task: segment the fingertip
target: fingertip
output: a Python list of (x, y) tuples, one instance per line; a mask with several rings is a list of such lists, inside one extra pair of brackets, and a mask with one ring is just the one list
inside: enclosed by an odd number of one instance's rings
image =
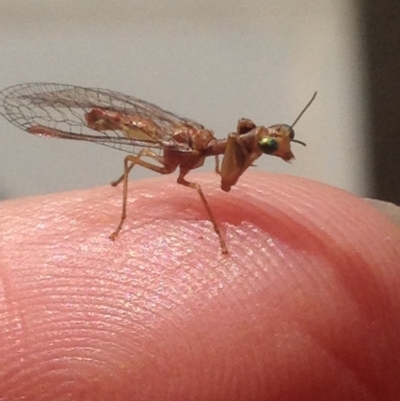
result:
[[(1, 346), (9, 367), (0, 383), (0, 393), (26, 395), (47, 391), (47, 397), (60, 384), (72, 394), (90, 394), (93, 398), (117, 393), (120, 399), (128, 399), (133, 394), (141, 399), (207, 399), (238, 399), (239, 395), (253, 394), (253, 399), (290, 399), (300, 394), (305, 399), (344, 399), (342, 395), (368, 400), (367, 393), (386, 400), (395, 393), (400, 355), (398, 344), (399, 277), (398, 266), (400, 247), (399, 231), (388, 219), (363, 201), (344, 191), (300, 178), (260, 173), (248, 174), (227, 194), (220, 192), (216, 175), (193, 175), (190, 179), (200, 183), (226, 239), (230, 255), (222, 255), (216, 235), (196, 191), (177, 185), (173, 178), (130, 183), (127, 221), (115, 243), (107, 239), (118, 223), (121, 206), (121, 189), (105, 187), (3, 203), (6, 252), (2, 254), (2, 273), (7, 278), (4, 302), (17, 325)], [(10, 374), (18, 369), (20, 382), (29, 383), (21, 389)], [(11, 351), (15, 343), (22, 344), (17, 353)]]
[(372, 206), (378, 210), (392, 221), (396, 226), (400, 227), (400, 207), (392, 203), (379, 200), (375, 199), (370, 199), (366, 198), (365, 200)]

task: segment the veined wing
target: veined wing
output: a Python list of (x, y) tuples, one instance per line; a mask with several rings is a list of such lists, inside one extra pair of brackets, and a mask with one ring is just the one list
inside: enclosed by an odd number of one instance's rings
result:
[(193, 121), (164, 110), (157, 106), (143, 100), (106, 89), (87, 88), (70, 85), (42, 83), (30, 83), (9, 87), (0, 92), (0, 113), (9, 121), (16, 126), (28, 132), (39, 135), (95, 142), (132, 153), (135, 146), (157, 148), (170, 145), (177, 145), (180, 151), (191, 151), (189, 144), (175, 144), (172, 138), (173, 129), (180, 125), (189, 125), (194, 128), (203, 128), (203, 126)]

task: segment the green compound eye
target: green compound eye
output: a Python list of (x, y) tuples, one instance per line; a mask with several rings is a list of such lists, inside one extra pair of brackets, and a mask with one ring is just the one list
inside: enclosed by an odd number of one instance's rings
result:
[(278, 150), (279, 146), (278, 142), (276, 139), (267, 137), (261, 139), (258, 144), (261, 151), (265, 154), (271, 154)]

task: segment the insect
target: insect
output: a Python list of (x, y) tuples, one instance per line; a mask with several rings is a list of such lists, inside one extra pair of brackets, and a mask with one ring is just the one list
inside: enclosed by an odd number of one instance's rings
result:
[[(221, 189), (228, 192), (248, 167), (263, 154), (277, 156), (287, 162), (294, 158), (291, 148), (291, 142), (306, 144), (294, 138), (294, 126), (316, 97), (316, 91), (292, 125), (278, 124), (269, 127), (259, 126), (249, 119), (242, 119), (238, 121), (236, 132), (229, 134), (227, 138), (217, 139), (212, 131), (192, 120), (180, 117), (157, 106), (140, 99), (105, 89), (87, 88), (70, 85), (42, 83), (27, 83), (13, 86), (0, 91), (0, 112), (9, 122), (30, 133), (41, 136), (94, 142), (128, 152), (124, 160), (124, 172), (112, 185), (123, 183), (122, 210), (119, 222), (109, 239), (114, 240), (118, 237), (127, 215), (128, 176), (133, 167), (138, 165), (162, 174), (172, 173), (179, 167), (178, 183), (196, 190), (200, 197), (219, 240), (222, 253), (227, 254), (228, 250), (220, 229), (200, 185), (186, 180), (186, 176), (190, 171), (203, 165), (206, 157), (216, 156), (216, 171), (221, 177)], [(224, 155), (220, 169), (218, 155)]]

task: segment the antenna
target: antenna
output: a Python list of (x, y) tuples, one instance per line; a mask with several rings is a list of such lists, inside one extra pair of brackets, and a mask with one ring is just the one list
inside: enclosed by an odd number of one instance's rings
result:
[[(305, 112), (307, 110), (314, 100), (316, 98), (317, 92), (314, 92), (314, 93), (311, 99), (310, 100), (300, 113), (293, 123), (292, 122), (291, 128), (293, 128), (297, 122), (298, 122)], [(297, 142), (299, 141), (295, 141), (293, 142)]]
[(291, 142), (294, 142), (300, 144), (304, 146), (306, 146), (306, 143), (296, 139), (292, 139)]
[[(316, 97), (317, 93), (315, 91), (311, 99), (310, 100), (300, 113), (293, 123), (292, 123), (291, 127), (292, 129), (299, 120), (312, 103)], [(291, 138), (291, 142), (293, 142), (306, 146), (306, 143), (303, 142), (293, 138), (292, 140)]]

